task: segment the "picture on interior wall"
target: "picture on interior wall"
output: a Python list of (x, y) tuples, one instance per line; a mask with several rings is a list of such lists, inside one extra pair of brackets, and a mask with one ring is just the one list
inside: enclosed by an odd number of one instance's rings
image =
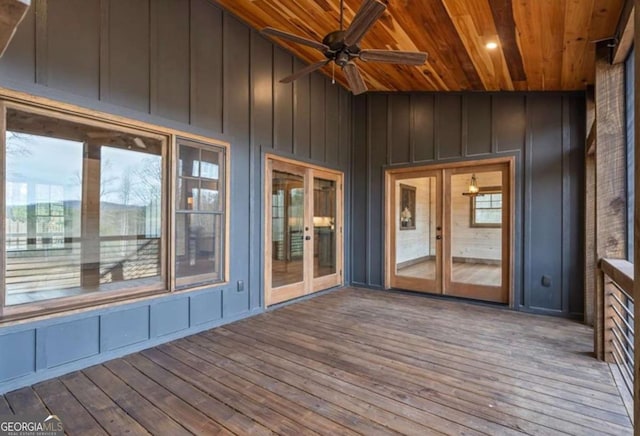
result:
[(400, 230), (412, 230), (416, 229), (415, 223), (416, 209), (416, 188), (408, 185), (400, 184)]

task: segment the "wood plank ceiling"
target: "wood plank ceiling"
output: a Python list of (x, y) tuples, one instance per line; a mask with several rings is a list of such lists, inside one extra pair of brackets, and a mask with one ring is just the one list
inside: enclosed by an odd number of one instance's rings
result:
[[(426, 51), (430, 56), (425, 66), (415, 67), (358, 61), (361, 72), (370, 90), (385, 91), (534, 90), (579, 90), (594, 82), (595, 46), (594, 41), (613, 36), (625, 0), (387, 0), (388, 9), (362, 41), (361, 48), (371, 48)], [(339, 0), (214, 0), (258, 30), (270, 26), (317, 40), (339, 27)], [(314, 49), (274, 39), (280, 45), (309, 63), (323, 60), (323, 55)], [(350, 23), (362, 0), (345, 0), (345, 27)], [(485, 46), (488, 41), (498, 42), (498, 49), (488, 50)], [(346, 84), (341, 72), (336, 69), (336, 79)], [(332, 70), (330, 64), (323, 69), (324, 74), (331, 75)]]

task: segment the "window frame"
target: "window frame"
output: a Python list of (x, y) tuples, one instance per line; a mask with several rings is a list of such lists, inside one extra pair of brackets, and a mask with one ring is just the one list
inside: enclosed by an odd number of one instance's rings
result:
[[(179, 291), (196, 287), (203, 287), (227, 283), (229, 272), (228, 265), (229, 253), (228, 249), (229, 235), (229, 213), (230, 209), (229, 180), (229, 148), (214, 143), (201, 141), (181, 135), (176, 135), (172, 142), (173, 149), (172, 154), (173, 158), (172, 167), (173, 174), (172, 181), (172, 187), (173, 191), (171, 212), (172, 222), (172, 245), (171, 265), (172, 275), (171, 280), (173, 289)], [(177, 274), (176, 238), (177, 234), (176, 226), (178, 214), (188, 214), (183, 210), (178, 210), (176, 201), (180, 193), (177, 192), (177, 182), (180, 177), (178, 173), (179, 157), (179, 150), (181, 145), (197, 148), (202, 152), (204, 150), (221, 152), (222, 161), (220, 167), (218, 181), (222, 176), (222, 211), (198, 212), (204, 215), (222, 216), (222, 247), (221, 252), (222, 260), (220, 266), (220, 278), (214, 278), (214, 274), (202, 274), (179, 278)], [(202, 176), (196, 177), (189, 176), (185, 179), (202, 180)]]
[[(0, 88), (0, 210), (6, 215), (6, 144), (7, 110), (12, 109), (90, 126), (154, 138), (161, 141), (162, 173), (162, 207), (165, 212), (162, 216), (160, 249), (161, 253), (161, 286), (144, 285), (104, 292), (96, 292), (37, 301), (21, 304), (6, 306), (6, 296), (5, 273), (7, 265), (6, 258), (6, 219), (0, 219), (0, 251), (0, 269), (2, 276), (0, 280), (0, 325), (9, 325), (21, 320), (33, 320), (108, 307), (147, 299), (178, 292), (190, 292), (206, 287), (219, 287), (228, 283), (229, 269), (230, 178), (230, 143), (223, 141), (183, 131), (85, 108), (40, 97), (36, 97), (17, 91)], [(175, 282), (175, 170), (177, 137), (224, 149), (224, 180), (223, 225), (225, 230), (221, 240), (223, 257), (221, 264), (222, 281), (177, 288)]]
[[(470, 197), (470, 228), (493, 228), (497, 229), (502, 228), (502, 223), (480, 223), (476, 222), (476, 201), (477, 197), (483, 195), (474, 195)], [(480, 187), (477, 194), (503, 194), (501, 186), (489, 186), (485, 187)], [(500, 207), (501, 215), (501, 222), (502, 220), (502, 206)], [(495, 210), (498, 208), (490, 208), (490, 210)], [(504, 202), (504, 199), (500, 200)]]

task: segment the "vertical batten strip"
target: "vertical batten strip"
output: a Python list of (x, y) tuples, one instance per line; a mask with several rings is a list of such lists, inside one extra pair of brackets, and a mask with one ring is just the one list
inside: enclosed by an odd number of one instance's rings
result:
[(48, 17), (47, 10), (47, 0), (36, 0), (35, 5), (35, 44), (36, 83), (47, 86), (48, 79), (48, 54), (47, 31), (48, 27), (47, 22)]
[[(0, 183), (0, 211), (6, 211), (6, 195), (5, 191), (7, 170), (6, 169), (6, 108), (4, 102), (0, 102), (0, 174), (1, 178)], [(3, 317), (5, 304), (6, 282), (6, 219), (0, 219), (0, 272), (1, 276), (0, 283), (0, 319)]]
[[(634, 434), (640, 433), (639, 426), (640, 428), (640, 323), (635, 321), (634, 328), (634, 410), (633, 416), (635, 425)], [(634, 223), (634, 258), (637, 262), (640, 257), (640, 194), (640, 172), (636, 168), (634, 172), (634, 184), (635, 188), (634, 209), (635, 218)], [(633, 295), (636, 303), (640, 297), (640, 268), (636, 267), (634, 270), (634, 290)], [(634, 80), (636, 92), (640, 87), (640, 57), (636, 53), (635, 60), (635, 75)], [(636, 165), (640, 162), (640, 135), (636, 130), (634, 149), (634, 153)], [(637, 94), (634, 104), (634, 126), (640, 126), (640, 104)], [(635, 28), (640, 30), (640, 0), (635, 0)], [(634, 304), (634, 316), (636, 321), (640, 319), (640, 304)], [(635, 32), (634, 37), (635, 43), (635, 47), (640, 47), (640, 32)]]
[(109, 97), (110, 83), (109, 70), (110, 72), (110, 29), (109, 24), (110, 20), (109, 16), (110, 10), (110, 0), (100, 0), (100, 12), (99, 51), (99, 84), (98, 99), (102, 101), (108, 101)]

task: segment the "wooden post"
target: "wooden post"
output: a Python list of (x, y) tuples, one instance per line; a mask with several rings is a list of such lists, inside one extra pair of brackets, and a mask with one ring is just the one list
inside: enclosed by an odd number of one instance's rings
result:
[(3, 54), (12, 39), (18, 26), (26, 14), (32, 0), (0, 0), (0, 58)]
[[(626, 259), (626, 170), (625, 113), (624, 64), (611, 65), (611, 50), (605, 42), (597, 45), (595, 96), (596, 109), (595, 128), (596, 139), (595, 150), (596, 173), (595, 182), (596, 216), (595, 222), (596, 252), (596, 259), (608, 258), (617, 259)], [(603, 289), (598, 289), (595, 296), (596, 325), (594, 329), (594, 341), (597, 357), (603, 358), (609, 345), (604, 340), (605, 331), (604, 320), (606, 310)]]
[[(634, 329), (634, 435), (640, 435), (640, 417), (640, 322), (634, 322)], [(636, 194), (634, 200), (634, 261), (637, 262), (640, 258), (640, 196), (636, 193), (640, 192), (640, 173), (636, 168), (634, 172), (634, 185)], [(634, 267), (634, 291), (633, 293), (634, 301), (638, 302), (640, 297), (639, 287), (640, 285), (640, 268)], [(634, 89), (637, 94), (640, 87), (640, 57), (636, 53), (635, 60), (635, 68)], [(637, 126), (640, 126), (640, 107), (638, 95), (636, 95), (634, 103), (634, 125), (637, 131)], [(634, 152), (636, 167), (640, 161), (640, 135), (636, 133), (635, 137)], [(640, 0), (635, 0), (635, 28), (640, 30)], [(634, 320), (640, 320), (640, 304), (634, 304)], [(635, 47), (640, 47), (640, 31), (634, 34)]]
[(596, 287), (596, 277), (594, 273), (597, 267), (595, 227), (596, 214), (595, 181), (596, 175), (595, 152), (595, 99), (593, 86), (587, 89), (586, 102), (586, 133), (588, 138), (592, 138), (592, 140), (587, 142), (587, 146), (585, 160), (585, 237), (585, 266), (584, 323), (590, 326), (594, 326), (595, 317)]
[(603, 297), (605, 292), (604, 279), (604, 272), (596, 265), (594, 277), (595, 275), (594, 290), (596, 298), (596, 302), (602, 300), (599, 309), (595, 312), (594, 339), (594, 352), (597, 359), (604, 360), (605, 356), (605, 345), (604, 347), (605, 339), (604, 329), (605, 321), (605, 301)]

